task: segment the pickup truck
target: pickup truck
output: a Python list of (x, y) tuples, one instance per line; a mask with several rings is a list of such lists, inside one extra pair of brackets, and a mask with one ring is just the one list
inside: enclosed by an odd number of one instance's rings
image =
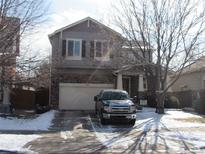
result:
[(134, 125), (136, 120), (136, 108), (135, 104), (134, 104), (126, 91), (113, 89), (110, 89), (106, 90), (102, 90), (98, 95), (94, 97), (95, 105), (95, 111), (96, 113), (99, 117), (102, 124), (107, 124), (108, 122), (109, 121), (113, 119), (125, 119), (129, 124)]

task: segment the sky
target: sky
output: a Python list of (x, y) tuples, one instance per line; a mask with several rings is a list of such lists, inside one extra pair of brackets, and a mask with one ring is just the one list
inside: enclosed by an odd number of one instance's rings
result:
[(112, 4), (115, 0), (47, 0), (49, 4), (49, 9), (47, 13), (45, 14), (49, 14), (45, 17), (47, 18), (46, 22), (42, 23), (35, 28), (33, 33), (30, 34), (25, 36), (24, 37), (21, 42), (22, 46), (29, 46), (30, 52), (29, 54), (39, 55), (39, 54), (43, 56), (49, 55), (51, 51), (51, 47), (50, 43), (48, 39), (48, 34), (50, 34), (56, 30), (77, 21), (87, 17), (89, 16), (99, 21), (112, 28), (113, 22), (112, 24), (112, 19), (110, 15), (110, 11)]
[(110, 27), (111, 28), (120, 32), (116, 27), (114, 23), (113, 17), (113, 13), (112, 15), (114, 9), (112, 8), (113, 4), (118, 4), (119, 0), (45, 0), (49, 5), (50, 6), (47, 13), (46, 11), (45, 13), (47, 20), (47, 21), (42, 23), (35, 28), (33, 33), (27, 36), (22, 38), (21, 44), (22, 48), (29, 46), (29, 50), (30, 50), (29, 54), (36, 55), (41, 55), (43, 58), (51, 53), (51, 47), (50, 43), (48, 39), (48, 34), (52, 33), (56, 30), (80, 20), (89, 16)]

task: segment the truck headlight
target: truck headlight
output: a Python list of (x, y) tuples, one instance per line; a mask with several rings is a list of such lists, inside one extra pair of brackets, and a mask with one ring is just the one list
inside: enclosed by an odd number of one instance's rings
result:
[(137, 106), (133, 105), (131, 106), (130, 107), (130, 112), (132, 112), (136, 111), (136, 107)]
[(104, 111), (109, 112), (110, 109), (109, 106), (104, 106), (103, 110), (104, 108)]

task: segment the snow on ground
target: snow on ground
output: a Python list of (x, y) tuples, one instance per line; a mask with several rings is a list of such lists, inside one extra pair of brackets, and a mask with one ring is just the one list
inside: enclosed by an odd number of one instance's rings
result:
[(30, 153), (34, 153), (28, 149), (30, 148), (26, 148), (24, 147), (27, 143), (32, 141), (40, 137), (39, 135), (24, 135), (8, 134), (0, 134), (0, 151), (2, 150), (9, 151), (7, 150), (11, 151)]
[(32, 131), (39, 130), (49, 130), (47, 129), (51, 126), (53, 118), (54, 118), (55, 111), (54, 110), (50, 110), (52, 111), (47, 112), (43, 114), (42, 114), (36, 118), (32, 119), (19, 118), (15, 117), (0, 117), (0, 130), (34, 130)]
[(127, 136), (120, 137), (120, 131), (125, 131), (130, 128), (120, 128), (120, 130), (116, 127), (110, 125), (104, 126), (98, 123), (93, 123), (90, 118), (91, 125), (97, 137), (101, 143), (105, 146), (110, 147), (113, 143), (117, 144), (121, 144), (121, 143), (125, 144), (122, 146), (127, 146), (127, 148), (129, 144), (134, 142), (130, 137), (125, 137)]
[[(98, 122), (94, 122), (90, 120), (92, 127), (99, 141), (105, 146), (110, 147), (120, 148), (121, 146), (128, 147), (140, 141), (141, 142), (138, 146), (149, 144), (151, 146), (155, 144), (162, 145), (166, 148), (180, 151), (185, 149), (189, 146), (194, 149), (199, 149), (205, 147), (205, 131), (196, 131), (197, 129), (201, 129), (205, 130), (205, 123), (195, 122), (193, 123), (181, 120), (179, 119), (199, 118), (203, 118), (200, 116), (195, 114), (183, 112), (184, 111), (170, 109), (166, 111), (164, 115), (160, 115), (156, 113), (154, 108), (143, 108), (142, 111), (137, 112), (137, 119), (134, 127), (133, 128), (122, 126), (117, 126), (111, 125), (103, 126)], [(190, 129), (195, 129), (193, 130)]]
[(155, 109), (153, 108), (144, 108), (142, 111), (137, 113), (137, 120), (135, 125), (138, 129), (143, 130), (150, 130), (163, 129), (182, 128), (205, 128), (205, 123), (200, 123), (194, 122), (196, 123), (190, 122), (184, 122), (179, 119), (199, 118), (203, 118), (201, 116), (190, 113), (185, 112), (180, 110), (166, 110), (165, 114), (163, 115), (155, 113)]
[[(52, 121), (54, 117), (55, 111), (52, 110), (52, 111), (47, 112), (33, 119), (29, 119), (13, 117), (0, 117), (0, 130), (11, 130), (15, 131), (24, 130), (29, 130), (33, 131), (40, 130), (48, 130), (52, 123)], [(24, 147), (27, 143), (32, 141), (42, 136), (38, 135), (29, 135), (11, 134), (0, 134), (0, 151), (3, 150), (8, 151), (6, 150), (13, 151), (29, 153), (34, 153), (28, 149), (30, 148), (26, 148)]]
[(177, 132), (169, 132), (163, 133), (164, 137), (171, 140), (180, 140), (185, 141), (190, 144), (194, 144), (196, 149), (204, 148), (205, 146), (205, 133), (203, 132), (198, 131), (190, 132), (179, 131)]

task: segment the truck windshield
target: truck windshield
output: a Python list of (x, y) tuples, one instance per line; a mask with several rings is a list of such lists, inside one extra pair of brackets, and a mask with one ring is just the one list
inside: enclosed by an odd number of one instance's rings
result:
[(104, 100), (123, 100), (130, 99), (130, 96), (129, 98), (128, 94), (121, 92), (104, 92), (102, 98)]

